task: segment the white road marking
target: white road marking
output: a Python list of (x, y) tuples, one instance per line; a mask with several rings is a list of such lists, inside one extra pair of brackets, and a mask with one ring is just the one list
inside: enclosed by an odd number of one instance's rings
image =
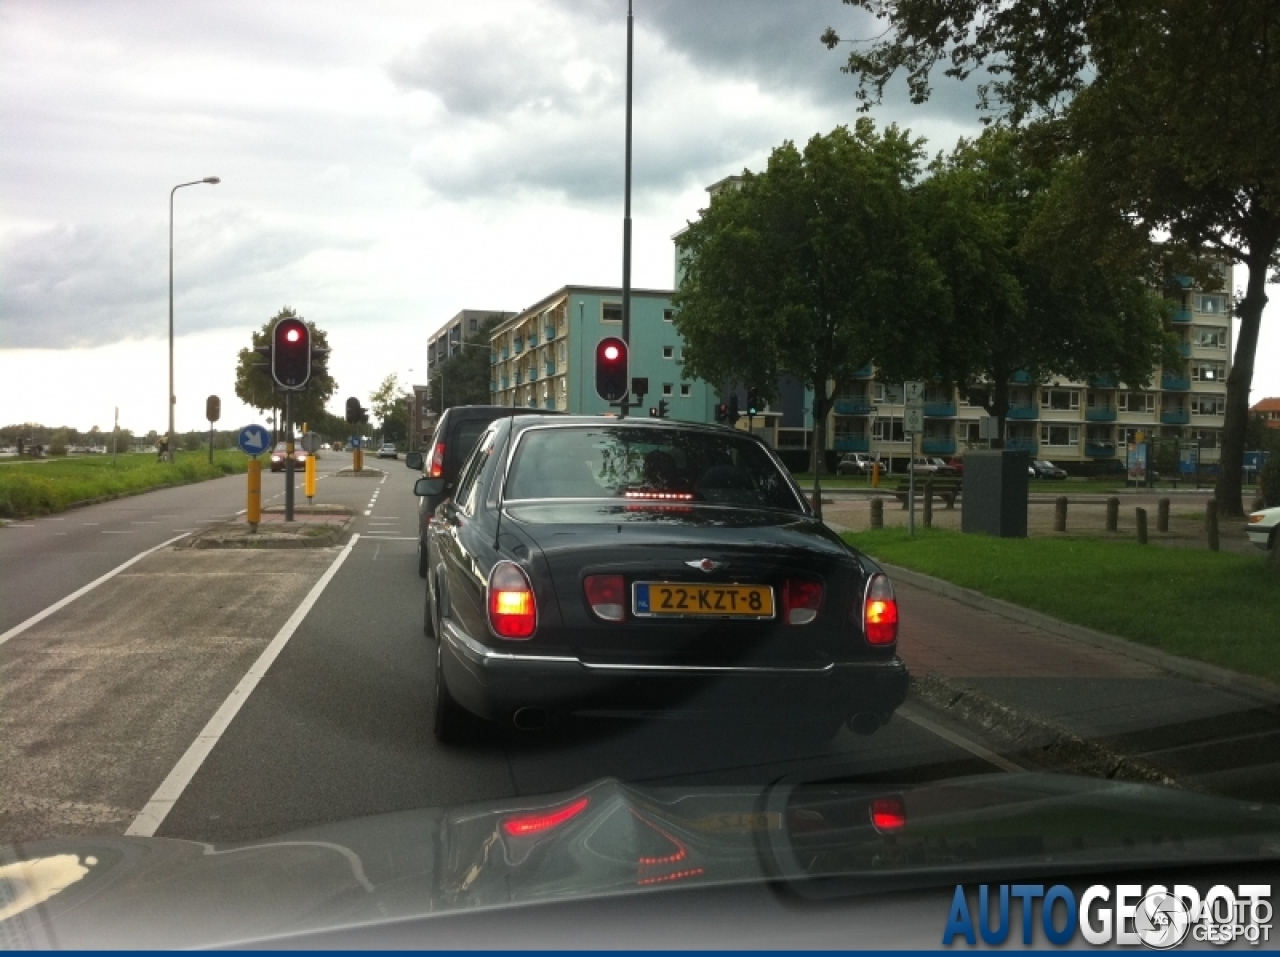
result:
[(99, 533), (104, 534), (135, 534), (136, 532), (132, 530), (103, 530)]
[(195, 531), (195, 529), (175, 529), (177, 528), (171, 530), (173, 531), (186, 533), (190, 533)]
[(975, 742), (938, 724), (930, 719), (920, 714), (908, 705), (898, 707), (898, 714), (929, 732), (967, 751), (985, 761), (1008, 772), (1017, 773), (1024, 773), (1027, 769), (1016, 764)]
[(367, 532), (363, 534), (369, 538), (381, 541), (417, 541), (416, 537), (402, 537), (389, 535), (385, 533), (373, 532)]
[(126, 831), (125, 836), (153, 836), (241, 708), (274, 662), (361, 537), (357, 532), (338, 555), (205, 726)]
[(371, 509), (368, 509), (363, 512), (364, 516), (369, 516), (371, 513)]
[(103, 575), (0, 635), (0, 645), (6, 642), (105, 582), (114, 577), (132, 565), (153, 553), (172, 544), (186, 536), (182, 534), (170, 539), (142, 552)]
[(46, 521), (66, 521), (65, 517), (52, 517), (44, 519)]
[(86, 523), (82, 523), (82, 525), (87, 526), (97, 526), (101, 524), (102, 523), (94, 522), (90, 522)]
[(9, 528), (28, 528), (37, 527), (32, 523), (26, 523), (22, 524), (16, 523), (12, 523), (4, 526), (3, 527)]

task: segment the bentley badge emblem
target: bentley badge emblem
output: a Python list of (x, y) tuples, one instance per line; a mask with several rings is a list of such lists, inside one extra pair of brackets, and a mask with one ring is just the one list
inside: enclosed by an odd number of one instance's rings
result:
[(688, 561), (684, 563), (690, 567), (698, 569), (708, 573), (720, 568), (724, 567), (725, 563), (715, 561), (708, 558), (698, 560)]

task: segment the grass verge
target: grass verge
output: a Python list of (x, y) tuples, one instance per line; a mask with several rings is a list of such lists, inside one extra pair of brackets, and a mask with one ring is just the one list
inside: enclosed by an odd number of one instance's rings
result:
[(237, 450), (215, 451), (213, 464), (209, 463), (206, 452), (179, 453), (174, 463), (158, 463), (153, 454), (121, 454), (114, 465), (111, 456), (97, 456), (8, 465), (0, 471), (0, 518), (18, 518), (60, 512), (78, 503), (170, 486), (182, 485), (246, 471), (249, 458)]
[(918, 529), (914, 540), (901, 528), (845, 534), (844, 539), (869, 555), (1074, 623), (1192, 658), (1280, 682), (1280, 583), (1268, 573), (1262, 551), (1257, 557), (1187, 549), (1145, 547), (1134, 543), (1081, 538), (1001, 539), (937, 529)]

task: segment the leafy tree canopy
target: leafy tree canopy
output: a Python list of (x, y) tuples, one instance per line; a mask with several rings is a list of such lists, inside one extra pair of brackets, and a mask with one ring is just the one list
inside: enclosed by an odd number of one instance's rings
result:
[(492, 403), (491, 383), (492, 369), (489, 347), (489, 336), (505, 318), (500, 312), (483, 318), (477, 330), (455, 354), (437, 364), (430, 376), (428, 406), (433, 411), (438, 412), (443, 408), (466, 405), (487, 405)]
[[(283, 424), (284, 393), (277, 391), (269, 369), (256, 367), (263, 359), (254, 349), (270, 345), (271, 329), (279, 319), (296, 317), (296, 311), (285, 305), (278, 314), (252, 333), (251, 347), (239, 350), (236, 371), (235, 394), (247, 405), (262, 412), (272, 410), (278, 424)], [(325, 413), (326, 405), (337, 389), (338, 384), (329, 373), (313, 368), (312, 376), (305, 390), (292, 394), (292, 412), (295, 425), (319, 421)], [(326, 332), (308, 320), (313, 346), (325, 349), (329, 348)]]

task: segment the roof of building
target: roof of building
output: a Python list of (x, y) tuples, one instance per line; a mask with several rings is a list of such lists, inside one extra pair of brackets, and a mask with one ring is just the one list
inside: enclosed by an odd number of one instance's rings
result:
[(1249, 408), (1251, 412), (1280, 412), (1280, 397), (1269, 397), (1261, 400)]
[[(596, 293), (621, 296), (622, 291), (620, 287), (612, 287), (581, 285), (565, 285), (546, 295), (530, 306), (511, 316), (496, 327), (491, 333), (491, 340), (514, 326), (526, 321), (531, 315), (544, 311), (553, 304), (555, 300), (574, 292)], [(632, 297), (671, 297), (675, 290), (650, 289), (633, 287), (631, 291)]]

